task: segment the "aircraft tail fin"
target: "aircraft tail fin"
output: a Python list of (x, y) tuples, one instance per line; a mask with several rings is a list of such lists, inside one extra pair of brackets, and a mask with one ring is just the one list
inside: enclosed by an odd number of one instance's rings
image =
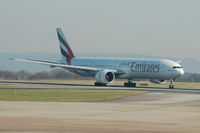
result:
[(72, 50), (71, 49), (68, 42), (63, 33), (61, 29), (62, 28), (57, 28), (57, 32), (59, 43), (62, 56), (63, 59), (67, 61), (65, 62), (69, 65), (71, 65), (71, 60), (75, 57)]

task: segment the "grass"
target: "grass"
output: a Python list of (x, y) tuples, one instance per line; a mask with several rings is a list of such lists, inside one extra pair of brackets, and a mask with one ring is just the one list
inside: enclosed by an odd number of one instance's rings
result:
[(58, 89), (0, 89), (0, 101), (34, 101), (53, 102), (79, 102), (94, 101), (98, 101), (115, 99), (129, 96), (143, 94), (147, 92), (143, 91), (138, 91), (118, 90), (78, 90)]

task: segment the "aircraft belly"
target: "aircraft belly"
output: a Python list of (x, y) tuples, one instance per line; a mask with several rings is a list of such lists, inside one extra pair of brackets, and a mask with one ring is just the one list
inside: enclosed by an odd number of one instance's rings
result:
[(127, 72), (129, 73), (120, 76), (120, 78), (124, 78), (137, 79), (153, 79), (151, 78), (156, 79), (168, 79), (168, 75), (166, 78), (165, 74), (161, 73), (156, 73), (142, 72)]

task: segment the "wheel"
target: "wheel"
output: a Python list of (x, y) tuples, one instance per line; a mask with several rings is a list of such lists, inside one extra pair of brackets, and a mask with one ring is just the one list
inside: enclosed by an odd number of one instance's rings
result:
[(95, 84), (93, 85), (98, 86), (107, 86), (107, 84), (103, 83), (95, 82)]
[(129, 82), (125, 82), (124, 85), (124, 87), (136, 87), (136, 83)]
[(174, 89), (174, 85), (169, 85), (169, 89)]
[(132, 83), (132, 87), (136, 87), (136, 83), (134, 83), (136, 82)]

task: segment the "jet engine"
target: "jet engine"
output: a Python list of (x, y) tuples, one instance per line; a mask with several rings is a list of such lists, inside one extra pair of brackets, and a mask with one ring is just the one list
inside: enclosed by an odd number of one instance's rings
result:
[(166, 80), (154, 79), (149, 79), (150, 82), (157, 84), (161, 84), (166, 82)]
[(108, 70), (101, 70), (103, 71), (98, 71), (95, 76), (96, 81), (104, 84), (111, 83), (115, 78), (115, 74), (112, 72)]

